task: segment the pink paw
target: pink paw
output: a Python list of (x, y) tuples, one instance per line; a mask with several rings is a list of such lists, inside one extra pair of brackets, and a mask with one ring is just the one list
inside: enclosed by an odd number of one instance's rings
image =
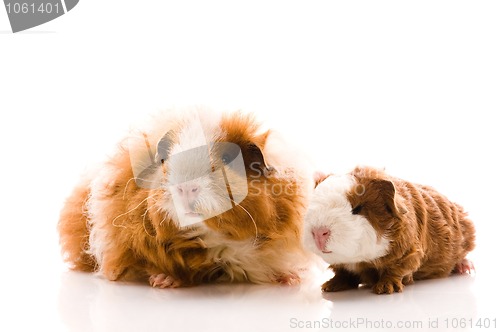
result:
[(177, 279), (176, 281), (173, 277), (163, 274), (154, 274), (149, 277), (149, 282), (152, 287), (167, 288), (176, 288), (180, 286), (181, 284)]
[(453, 273), (463, 274), (467, 273), (471, 274), (473, 270), (475, 273), (475, 268), (473, 263), (467, 259), (463, 259), (461, 262), (457, 263), (453, 271)]
[(276, 282), (281, 284), (284, 285), (289, 285), (291, 286), (300, 284), (301, 280), (301, 278), (295, 273), (283, 273), (285, 274), (278, 275), (275, 280)]

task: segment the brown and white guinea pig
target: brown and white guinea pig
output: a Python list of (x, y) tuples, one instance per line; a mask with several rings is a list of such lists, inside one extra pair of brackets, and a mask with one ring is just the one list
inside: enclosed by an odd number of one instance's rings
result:
[(407, 285), (418, 279), (446, 277), (452, 272), (463, 273), (473, 268), (472, 263), (464, 257), (475, 247), (475, 229), (462, 207), (450, 201), (431, 187), (411, 183), (388, 175), (382, 171), (367, 167), (357, 167), (351, 173), (344, 175), (333, 175), (320, 177), (314, 192), (305, 218), (304, 241), (306, 247), (322, 257), (334, 271), (334, 277), (322, 285), (322, 291), (332, 292), (355, 288), (362, 284), (370, 286), (376, 294), (399, 292)]
[(122, 143), (118, 152), (95, 173), (89, 176), (75, 189), (62, 210), (58, 227), (62, 249), (66, 260), (77, 270), (101, 272), (108, 280), (148, 280), (153, 287), (180, 287), (220, 281), (247, 281), (255, 283), (278, 283), (293, 284), (301, 281), (298, 273), (303, 255), (301, 240), (302, 222), (306, 208), (307, 194), (313, 186), (310, 176), (293, 167), (293, 162), (281, 153), (280, 140), (274, 140), (273, 132), (262, 131), (253, 116), (240, 113), (219, 114), (202, 109), (165, 113), (161, 119), (155, 119), (150, 126)]

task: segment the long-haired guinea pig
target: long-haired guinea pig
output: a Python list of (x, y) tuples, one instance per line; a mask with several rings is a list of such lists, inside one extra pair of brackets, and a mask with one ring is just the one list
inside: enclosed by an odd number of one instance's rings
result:
[(475, 247), (475, 229), (462, 207), (450, 201), (431, 187), (414, 184), (388, 175), (382, 171), (366, 167), (358, 167), (348, 174), (337, 176), (333, 175), (320, 177), (312, 197), (305, 219), (304, 240), (305, 246), (323, 258), (334, 271), (334, 277), (322, 285), (323, 292), (332, 292), (355, 288), (362, 284), (369, 285), (376, 294), (399, 292), (407, 285), (418, 279), (446, 277), (452, 272), (463, 273), (472, 269), (472, 263), (464, 257)]
[(122, 142), (118, 152), (94, 174), (88, 177), (75, 189), (62, 210), (58, 227), (63, 254), (75, 270), (97, 271), (110, 280), (148, 280), (152, 286), (162, 288), (194, 285), (208, 282), (247, 281), (255, 283), (276, 283), (293, 284), (299, 282), (300, 259), (303, 255), (301, 239), (302, 223), (307, 201), (307, 192), (312, 190), (313, 184), (308, 175), (293, 167), (292, 157), (284, 156), (277, 140), (273, 140), (273, 132), (263, 131), (252, 115), (238, 113), (218, 114), (203, 109), (167, 113), (144, 130)]

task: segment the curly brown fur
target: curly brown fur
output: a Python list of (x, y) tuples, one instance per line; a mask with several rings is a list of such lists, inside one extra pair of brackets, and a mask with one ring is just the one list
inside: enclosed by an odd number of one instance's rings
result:
[(373, 259), (334, 263), (331, 267), (335, 273), (334, 278), (323, 285), (324, 291), (336, 291), (352, 288), (357, 288), (360, 283), (372, 286), (376, 294), (399, 292), (407, 285), (418, 279), (439, 278), (449, 276), (475, 246), (475, 228), (461, 206), (450, 201), (431, 187), (415, 184), (390, 176), (379, 170), (367, 167), (357, 167), (349, 176), (353, 181), (354, 185), (344, 193), (355, 215), (364, 217), (375, 231), (378, 245), (386, 239), (389, 243), (385, 254)]

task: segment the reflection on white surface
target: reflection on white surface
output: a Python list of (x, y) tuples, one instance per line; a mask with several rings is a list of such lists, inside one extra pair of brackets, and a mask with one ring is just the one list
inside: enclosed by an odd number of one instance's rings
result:
[(221, 328), (237, 328), (242, 331), (254, 331), (286, 328), (291, 317), (299, 315), (311, 319), (318, 319), (329, 315), (331, 305), (330, 301), (323, 299), (317, 287), (314, 292), (305, 285), (294, 287), (239, 284), (211, 285), (190, 288), (170, 289), (155, 289), (145, 285), (110, 282), (91, 275), (72, 272), (63, 274), (59, 299), (59, 309), (61, 318), (71, 331), (185, 331), (221, 331)]
[(321, 293), (319, 286), (323, 280), (307, 280), (300, 286), (267, 286), (242, 284), (214, 285), (180, 289), (155, 289), (146, 285), (114, 282), (110, 282), (93, 275), (65, 271), (62, 275), (61, 288), (59, 294), (59, 313), (64, 324), (71, 331), (220, 331), (224, 330), (253, 331), (326, 330), (338, 329), (358, 331), (371, 328), (398, 326), (397, 324), (409, 324), (417, 330), (433, 330), (432, 325), (438, 322), (441, 330), (455, 318), (478, 319), (476, 294), (472, 290), (476, 277), (467, 275), (437, 280), (422, 281), (407, 287), (403, 293), (390, 295), (374, 295), (368, 288), (336, 293)]

